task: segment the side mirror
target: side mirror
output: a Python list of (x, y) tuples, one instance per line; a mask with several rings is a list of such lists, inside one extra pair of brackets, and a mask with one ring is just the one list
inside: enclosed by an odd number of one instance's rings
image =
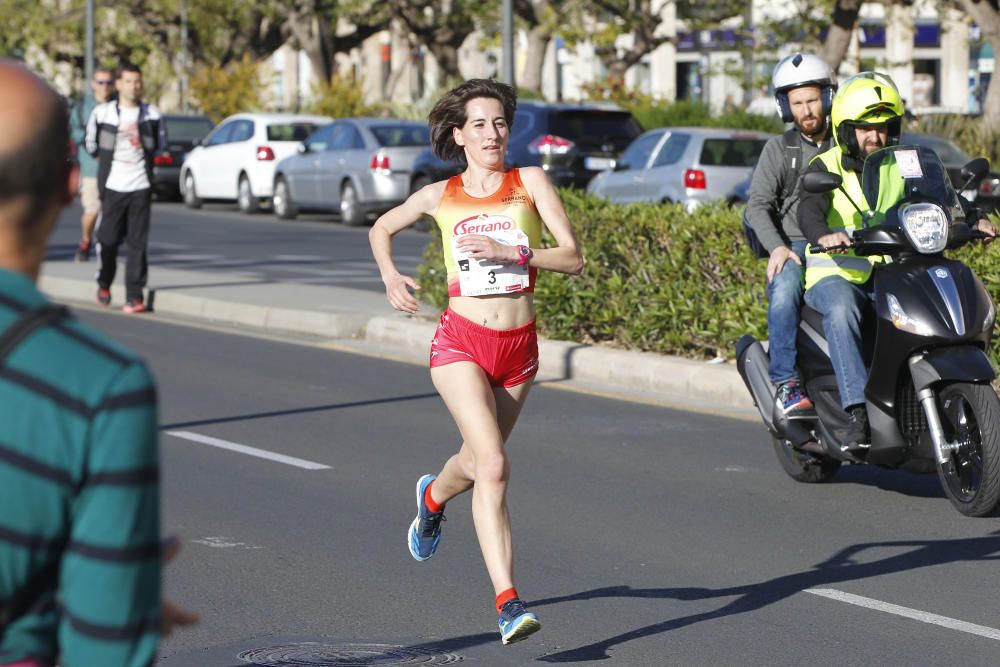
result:
[(990, 166), (989, 161), (985, 158), (980, 157), (973, 160), (963, 166), (960, 173), (961, 177), (965, 180), (964, 184), (960, 190), (965, 190), (974, 182), (980, 181), (990, 173)]
[(309, 146), (304, 142), (300, 142), (297, 146), (297, 152), (300, 154), (304, 154), (309, 152)]
[(802, 175), (802, 188), (809, 193), (818, 194), (833, 191), (842, 185), (842, 178), (840, 175), (827, 172), (810, 172)]

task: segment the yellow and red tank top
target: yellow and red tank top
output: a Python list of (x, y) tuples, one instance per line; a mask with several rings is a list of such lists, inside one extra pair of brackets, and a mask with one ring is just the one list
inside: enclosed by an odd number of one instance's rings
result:
[[(471, 196), (464, 190), (461, 174), (451, 177), (448, 181), (434, 217), (442, 235), (444, 259), (446, 267), (449, 296), (461, 296), (458, 268), (452, 248), (454, 238), (467, 234), (487, 234), (507, 232), (519, 229), (527, 236), (529, 247), (537, 248), (541, 247), (541, 218), (528, 191), (524, 186), (518, 168), (507, 170), (498, 191), (488, 196), (480, 198)], [(529, 286), (521, 291), (533, 292), (537, 271), (536, 267), (529, 267)]]

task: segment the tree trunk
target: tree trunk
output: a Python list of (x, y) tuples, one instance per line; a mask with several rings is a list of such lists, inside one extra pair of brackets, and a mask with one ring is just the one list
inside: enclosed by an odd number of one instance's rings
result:
[(837, 0), (834, 10), (830, 28), (820, 56), (830, 65), (835, 74), (838, 70), (844, 59), (857, 23), (861, 0)]
[(525, 67), (520, 78), (520, 87), (539, 93), (541, 92), (543, 67), (548, 46), (551, 40), (551, 34), (543, 28), (536, 26), (531, 29), (528, 34), (528, 44)]
[[(980, 28), (982, 36), (990, 43), (996, 58), (1000, 51), (1000, 12), (985, 0), (961, 0), (962, 7)], [(988, 127), (995, 127), (1000, 121), (1000, 78), (992, 77), (983, 104), (983, 116), (984, 124)]]

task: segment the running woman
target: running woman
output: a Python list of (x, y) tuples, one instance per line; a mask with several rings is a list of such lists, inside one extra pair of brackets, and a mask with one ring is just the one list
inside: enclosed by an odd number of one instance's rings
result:
[[(511, 529), (506, 497), (510, 471), (505, 444), (514, 427), (539, 367), (533, 291), (538, 268), (579, 275), (585, 263), (562, 203), (544, 171), (537, 167), (506, 169), (505, 158), (517, 97), (511, 85), (475, 78), (455, 87), (440, 99), (429, 115), (433, 151), (444, 160), (463, 158), (468, 167), (455, 177), (428, 185), (379, 218), (368, 235), (392, 307), (412, 315), (420, 306), (411, 291), (421, 289), (414, 278), (400, 274), (392, 259), (392, 236), (429, 214), (441, 230), (450, 299), (430, 347), (430, 376), (464, 439), (457, 453), (448, 459), (439, 473), (421, 476), (416, 487), (417, 515), (408, 531), (409, 552), (419, 561), (430, 559), (439, 545), (445, 504), (471, 488), (473, 519), (482, 554), (493, 586), (502, 644), (519, 641), (541, 628), (537, 615), (527, 611), (514, 586)], [(556, 241), (555, 247), (541, 248), (542, 224)]]

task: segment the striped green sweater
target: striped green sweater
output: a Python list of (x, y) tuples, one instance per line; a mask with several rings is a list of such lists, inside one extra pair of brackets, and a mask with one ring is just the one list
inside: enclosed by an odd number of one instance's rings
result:
[[(22, 342), (0, 366), (0, 602), (7, 600), (53, 558), (62, 558), (58, 579), (48, 582), (48, 591), (29, 612), (0, 632), (0, 665), (34, 656), (54, 663), (58, 655), (62, 667), (108, 667), (149, 665), (155, 660), (160, 610), (159, 495), (156, 391), (150, 374), (141, 360), (97, 332), (70, 318), (39, 329)], [(5, 330), (26, 309), (47, 303), (28, 277), (0, 269), (0, 331)]]

